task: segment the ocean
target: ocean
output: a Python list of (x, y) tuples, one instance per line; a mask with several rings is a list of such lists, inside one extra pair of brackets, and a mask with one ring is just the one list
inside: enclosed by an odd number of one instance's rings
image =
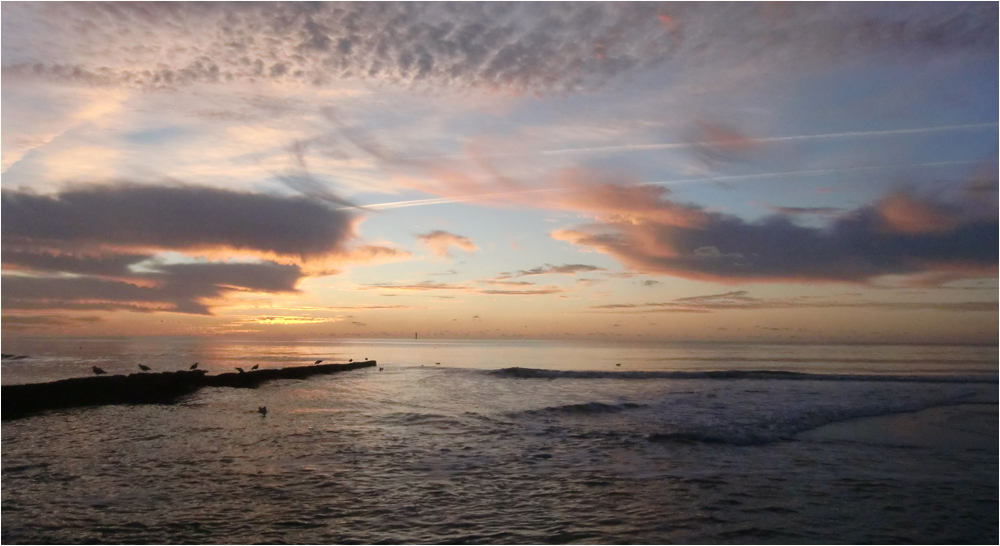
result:
[(193, 363), (213, 374), (258, 364), (261, 368), (372, 359), (381, 366), (300, 380), (277, 380), (253, 389), (205, 388), (171, 405), (111, 406), (54, 411), (2, 423), (2, 542), (7, 543), (633, 543), (996, 543), (998, 539), (998, 352), (996, 347), (678, 343), (646, 344), (539, 341), (366, 340), (263, 341), (216, 338), (4, 339), (3, 353), (29, 356), (1, 361), (3, 385), (88, 376), (93, 365), (121, 374), (138, 372), (138, 363), (159, 371), (187, 369)]

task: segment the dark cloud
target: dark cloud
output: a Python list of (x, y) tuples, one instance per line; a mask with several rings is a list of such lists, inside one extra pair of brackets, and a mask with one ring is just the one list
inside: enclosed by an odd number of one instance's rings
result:
[(638, 314), (657, 313), (705, 313), (729, 310), (790, 309), (805, 308), (837, 308), (876, 309), (906, 311), (931, 310), (957, 312), (996, 312), (1000, 307), (1000, 302), (969, 301), (955, 302), (892, 302), (865, 300), (849, 297), (838, 299), (822, 297), (762, 298), (751, 297), (748, 291), (735, 291), (727, 293), (678, 298), (668, 302), (658, 302), (631, 304), (610, 304), (591, 307), (602, 312)]
[(813, 215), (830, 218), (838, 217), (847, 212), (843, 209), (835, 207), (799, 207), (775, 206), (771, 208), (774, 212), (785, 215)]
[(39, 195), (21, 191), (2, 190), (2, 238), (4, 247), (69, 249), (75, 251), (113, 247), (180, 250), (223, 247), (232, 251), (249, 251), (308, 258), (344, 251), (343, 243), (352, 236), (351, 215), (306, 198), (236, 192), (208, 187), (171, 186), (108, 185), (73, 188), (54, 195)]
[(543, 295), (559, 293), (563, 290), (553, 287), (548, 288), (544, 288), (528, 290), (496, 290), (488, 289), (480, 290), (479, 293), (490, 295)]
[(845, 214), (825, 227), (808, 227), (797, 225), (785, 215), (775, 215), (756, 222), (749, 222), (731, 215), (704, 212), (702, 222), (692, 226), (673, 225), (652, 220), (596, 223), (574, 230), (558, 230), (552, 234), (555, 238), (608, 253), (637, 271), (724, 282), (772, 281), (811, 282), (865, 282), (882, 275), (909, 275), (937, 271), (949, 271), (960, 277), (995, 276), (998, 262), (998, 224), (995, 212), (982, 215), (955, 205), (942, 205), (928, 198), (895, 194), (872, 206), (863, 207)]
[[(393, 250), (380, 247), (344, 248), (344, 242), (352, 236), (352, 215), (305, 198), (243, 193), (205, 187), (112, 185), (73, 188), (51, 196), (18, 191), (2, 190), (2, 261), (5, 270), (18, 270), (19, 274), (4, 274), (2, 290), (5, 309), (122, 310), (207, 314), (228, 295), (239, 292), (292, 293), (305, 274), (299, 265), (287, 265), (259, 259), (260, 255), (283, 257), (293, 261), (332, 257), (369, 259)], [(210, 262), (168, 263), (155, 256), (160, 249), (187, 252), (223, 252), (227, 257), (242, 254), (257, 258), (251, 263)]]
[(929, 51), (972, 50), (994, 55), (997, 47), (997, 7), (995, 3), (917, 3), (885, 4), (792, 3), (776, 6), (758, 3), (725, 4), (593, 3), (438, 3), (434, 2), (284, 3), (61, 3), (58, 9), (26, 2), (3, 5), (4, 76), (39, 76), (86, 84), (173, 87), (192, 83), (266, 79), (321, 84), (339, 79), (366, 79), (412, 85), (426, 84), (561, 92), (593, 87), (668, 62), (675, 68), (735, 66), (766, 57), (782, 63), (834, 60), (872, 51), (914, 55)]
[(52, 315), (4, 315), (2, 319), (2, 328), (16, 330), (27, 329), (31, 329), (39, 327), (70, 327), (83, 325), (102, 321), (102, 318), (94, 316), (87, 316), (79, 317)]
[(210, 314), (210, 306), (217, 300), (232, 292), (249, 291), (276, 293), (296, 292), (295, 286), (303, 275), (298, 266), (265, 262), (252, 264), (206, 263), (161, 265), (156, 272), (133, 274), (126, 279), (106, 279), (91, 277), (46, 277), (5, 275), (2, 284), (2, 297), (5, 309), (123, 310), (146, 312), (165, 311), (192, 314)]
[(135, 254), (131, 253), (117, 254), (100, 254), (94, 255), (57, 253), (43, 250), (27, 251), (6, 248), (1, 252), (3, 267), (10, 268), (46, 272), (54, 272), (106, 276), (124, 276), (133, 274), (129, 266), (152, 258), (152, 254)]
[(581, 272), (604, 271), (606, 269), (595, 266), (584, 264), (566, 264), (559, 266), (548, 264), (528, 270), (522, 270), (512, 273), (501, 273), (500, 278), (502, 279), (536, 275), (553, 274), (575, 274)]
[(424, 281), (419, 283), (411, 284), (385, 283), (379, 283), (367, 285), (363, 285), (357, 288), (361, 290), (390, 289), (394, 290), (411, 291), (448, 290), (468, 290), (467, 286), (455, 284), (437, 283), (429, 281)]

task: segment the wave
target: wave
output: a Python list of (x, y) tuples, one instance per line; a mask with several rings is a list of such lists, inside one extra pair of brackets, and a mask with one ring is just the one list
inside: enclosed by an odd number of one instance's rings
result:
[(891, 375), (839, 374), (820, 374), (785, 371), (759, 370), (729, 370), (689, 372), (685, 371), (592, 371), (562, 370), (510, 367), (486, 372), (499, 377), (530, 379), (552, 379), (563, 378), (586, 379), (716, 379), (720, 380), (747, 379), (782, 380), (839, 381), (894, 382), (949, 383), (998, 383), (998, 377), (968, 376)]
[(747, 423), (684, 428), (673, 427), (646, 435), (645, 439), (653, 443), (722, 444), (738, 446), (762, 445), (785, 441), (793, 440), (797, 434), (831, 424), (863, 418), (918, 412), (932, 408), (959, 405), (967, 402), (972, 393), (949, 398), (922, 402), (915, 402), (877, 407), (831, 409), (824, 411), (813, 411), (789, 417), (778, 422), (760, 423)]
[(582, 403), (548, 407), (542, 409), (528, 410), (522, 412), (529, 415), (548, 414), (589, 415), (615, 413), (627, 410), (648, 407), (644, 404), (632, 403), (628, 402), (619, 404), (607, 404), (599, 402), (591, 402), (587, 403)]

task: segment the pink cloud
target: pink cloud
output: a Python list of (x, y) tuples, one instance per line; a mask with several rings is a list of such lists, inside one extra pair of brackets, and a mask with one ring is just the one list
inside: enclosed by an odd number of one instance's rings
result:
[(877, 204), (876, 208), (885, 225), (885, 229), (890, 232), (907, 234), (940, 233), (947, 232), (955, 227), (959, 220), (958, 215), (939, 204), (919, 200), (912, 196), (902, 192), (895, 192)]
[(454, 247), (469, 253), (474, 253), (478, 248), (472, 239), (445, 231), (441, 230), (436, 230), (429, 233), (416, 236), (418, 241), (429, 248), (434, 255), (441, 257), (450, 257), (449, 248)]

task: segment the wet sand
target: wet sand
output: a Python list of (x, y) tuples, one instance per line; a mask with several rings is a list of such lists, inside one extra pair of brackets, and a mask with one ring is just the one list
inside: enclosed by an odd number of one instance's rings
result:
[(929, 408), (921, 411), (862, 418), (827, 425), (798, 434), (796, 439), (814, 441), (841, 441), (883, 445), (926, 447), (948, 449), (977, 449), (998, 451), (998, 405), (977, 403)]

